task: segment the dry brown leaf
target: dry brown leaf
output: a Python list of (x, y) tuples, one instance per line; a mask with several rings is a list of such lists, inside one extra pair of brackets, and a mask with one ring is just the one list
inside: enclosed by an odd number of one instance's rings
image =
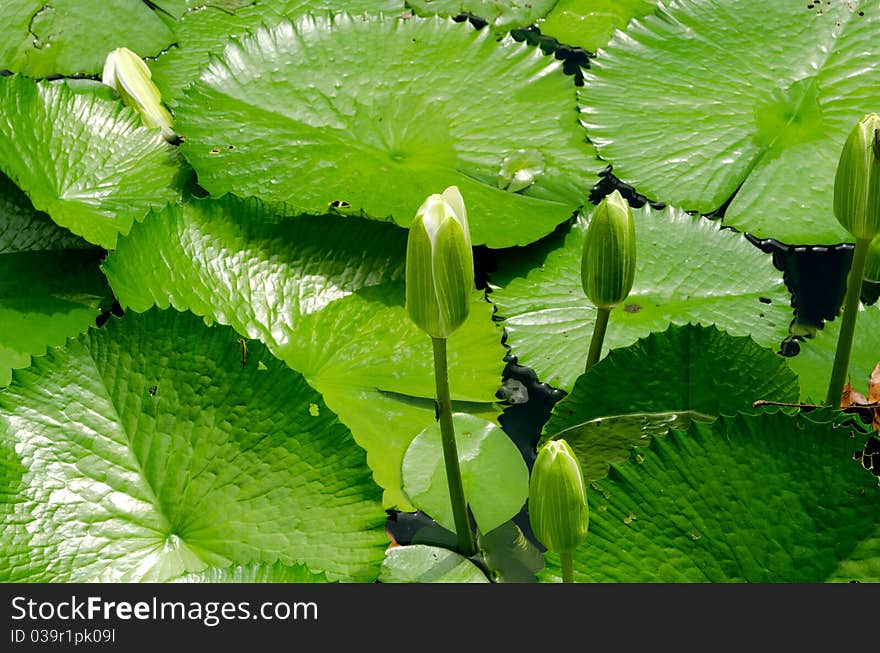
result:
[[(874, 430), (880, 434), (880, 362), (878, 362), (871, 374), (869, 381), (869, 393), (867, 397), (854, 389), (850, 382), (845, 383), (841, 398), (840, 407), (850, 413), (858, 413), (865, 424), (870, 422)], [(768, 405), (796, 407), (805, 410), (813, 410), (823, 407), (819, 405), (770, 401), (764, 400), (758, 400), (752, 403), (753, 407)]]
[(853, 389), (849, 382), (845, 385), (841, 401), (841, 408), (854, 408), (861, 412), (866, 421), (870, 420), (874, 430), (880, 433), (880, 362), (878, 362), (871, 374), (869, 381), (869, 392), (867, 397)]
[(869, 403), (868, 399), (861, 393), (853, 389), (852, 385), (848, 381), (844, 387), (841, 399), (840, 408), (849, 408), (855, 406), (862, 406)]
[(869, 382), (869, 388), (868, 403), (875, 403), (880, 402), (880, 361), (871, 373), (871, 376)]

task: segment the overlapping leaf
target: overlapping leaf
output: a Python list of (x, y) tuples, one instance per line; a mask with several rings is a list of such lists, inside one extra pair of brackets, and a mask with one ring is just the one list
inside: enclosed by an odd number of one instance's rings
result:
[(448, 549), (426, 545), (416, 544), (403, 547), (388, 548), (378, 581), (384, 583), (486, 583), (490, 582), (483, 572), (470, 560)]
[[(290, 203), (307, 213), (325, 213), (331, 205), (409, 226), (424, 198), (457, 184), (465, 198), (474, 243), (498, 247), (528, 243), (544, 235), (571, 216), (594, 179), (597, 162), (570, 110), (575, 90), (558, 62), (544, 57), (539, 50), (508, 37), (497, 43), (487, 30), (477, 31), (448, 19), (358, 19), (340, 15), (332, 18), (307, 16), (241, 37), (228, 45), (221, 59), (212, 61), (176, 108), (177, 129), (186, 139), (182, 150), (198, 173), (200, 183), (215, 196), (228, 192)], [(544, 169), (528, 187), (514, 191), (499, 188), (499, 174), (511, 157), (524, 150), (532, 152), (527, 161), (541, 160)]]
[(545, 17), (537, 22), (542, 33), (555, 38), (561, 42), (573, 46), (578, 46), (594, 52), (606, 45), (616, 29), (624, 29), (631, 18), (643, 16), (653, 10), (656, 4), (656, 0), (592, 0), (588, 3), (581, 0), (559, 0)]
[[(658, 212), (647, 208), (636, 210), (637, 266), (633, 289), (625, 304), (613, 309), (603, 350), (626, 346), (671, 324), (713, 324), (733, 335), (749, 335), (761, 346), (776, 348), (786, 334), (791, 317), (790, 301), (780, 273), (774, 268), (770, 259), (737, 233), (721, 229), (717, 223), (693, 217), (671, 207)], [(541, 380), (568, 391), (583, 371), (596, 311), (585, 296), (581, 286), (580, 269), (586, 218), (581, 217), (563, 238), (553, 238), (525, 252), (519, 250), (498, 263), (499, 271), (492, 279), (496, 288), (491, 294), (508, 336), (507, 342), (520, 363), (535, 370)]]
[(556, 404), (543, 432), (550, 438), (564, 438), (580, 458), (585, 478), (590, 481), (605, 477), (610, 462), (621, 462), (629, 457), (631, 447), (646, 444), (645, 438), (668, 432), (670, 428), (684, 429), (693, 421), (712, 421), (718, 416), (750, 409), (756, 399), (795, 402), (798, 397), (797, 378), (781, 356), (755, 344), (751, 338), (730, 336), (714, 327), (672, 326), (662, 333), (654, 333), (625, 349), (615, 350), (578, 379), (569, 395)]
[(100, 74), (107, 53), (116, 48), (125, 46), (144, 57), (157, 55), (174, 42), (174, 35), (161, 19), (146, 3), (129, 0), (103, 0), (99, 3), (80, 0), (5, 0), (0, 7), (0, 68), (40, 78), (52, 74)]
[(32, 356), (44, 354), (47, 346), (61, 346), (70, 337), (80, 334), (93, 325), (103, 304), (109, 304), (110, 291), (99, 268), (103, 252), (56, 225), (44, 214), (36, 212), (26, 196), (5, 176), (0, 173), (0, 387), (7, 385), (11, 379), (11, 369), (29, 366)]
[(155, 310), (142, 316), (132, 313), (34, 361), (30, 368), (15, 373), (13, 383), (0, 394), (0, 512), (4, 526), (0, 535), (0, 578), (6, 581), (162, 581), (233, 564), (303, 564), (333, 580), (374, 581), (387, 543), (379, 488), (372, 482), (363, 452), (307, 382), (255, 344), (252, 353), (263, 365), (240, 366), (238, 336), (228, 327), (209, 328), (193, 314)]
[(285, 565), (277, 562), (273, 564), (253, 563), (245, 565), (236, 565), (228, 567), (210, 567), (200, 572), (185, 575), (173, 581), (180, 583), (322, 583), (328, 582), (325, 573), (317, 574), (312, 572), (304, 565)]
[[(175, 36), (175, 46), (162, 55), (152, 66), (153, 78), (166, 100), (175, 103), (183, 88), (197, 79), (202, 68), (208, 63), (211, 54), (220, 55), (228, 40), (255, 30), (262, 25), (274, 26), (285, 16), (295, 17), (307, 13), (325, 13), (341, 6), (326, 0), (221, 0), (206, 4), (200, 0), (175, 0), (155, 3), (174, 18), (172, 26)], [(404, 9), (404, 0), (347, 0), (343, 8), (351, 15), (370, 13), (401, 14)]]
[(453, 17), (462, 14), (469, 14), (483, 19), (496, 31), (506, 31), (535, 24), (538, 20), (547, 14), (558, 0), (407, 0), (407, 6), (413, 9), (420, 16), (440, 15)]
[[(467, 502), (478, 528), (486, 534), (496, 529), (520, 512), (528, 497), (529, 489), (529, 471), (518, 448), (496, 422), (456, 412), (453, 417), (462, 485)], [(405, 453), (402, 464), (403, 490), (414, 505), (450, 531), (455, 531), (455, 520), (452, 508), (440, 428), (438, 423), (430, 426), (413, 440)]]
[[(308, 216), (285, 219), (254, 203), (227, 198), (220, 201), (192, 202), (181, 208), (171, 207), (135, 227), (108, 259), (104, 268), (121, 304), (141, 311), (156, 303), (189, 310), (232, 327), (245, 337), (262, 340), (274, 354), (304, 375), (368, 452), (368, 461), (378, 483), (386, 490), (386, 506), (410, 506), (401, 490), (400, 471), (404, 453), (412, 439), (435, 420), (431, 340), (411, 323), (404, 309), (403, 268), (406, 232), (398, 227), (355, 218)], [(504, 365), (500, 334), (491, 317), (491, 306), (475, 293), (470, 319), (449, 340), (451, 390), (457, 409), (492, 419), (499, 414), (494, 402)]]
[(25, 191), (36, 208), (47, 213), (56, 222), (93, 243), (112, 250), (119, 233), (127, 233), (134, 221), (143, 219), (151, 206), (161, 206), (179, 196), (178, 182), (180, 171), (178, 152), (163, 139), (159, 130), (143, 128), (139, 116), (121, 103), (96, 90), (75, 91), (63, 83), (36, 82), (17, 75), (0, 79), (0, 169)]
[[(589, 536), (574, 554), (574, 580), (584, 582), (822, 582), (831, 580), (877, 582), (880, 578), (876, 516), (880, 505), (880, 490), (875, 477), (852, 458), (866, 438), (826, 423), (780, 413), (751, 416), (722, 417), (712, 424), (694, 423), (687, 432), (675, 431), (635, 450), (626, 462), (613, 465), (608, 477), (588, 488), (591, 515)], [(559, 580), (559, 558), (549, 553), (543, 580)]]
[(830, 3), (783, 0), (774, 3), (771, 12), (761, 0), (731, 3), (724, 0), (675, 0), (660, 4), (654, 13), (631, 23), (625, 34), (617, 34), (587, 72), (580, 101), (587, 132), (603, 158), (612, 163), (616, 175), (653, 199), (704, 213), (718, 209), (737, 192), (724, 217), (725, 223), (758, 236), (796, 244), (832, 244), (852, 239), (831, 214), (834, 173), (844, 140), (857, 121), (880, 103), (880, 46), (875, 38), (880, 20), (875, 4), (866, 0)]

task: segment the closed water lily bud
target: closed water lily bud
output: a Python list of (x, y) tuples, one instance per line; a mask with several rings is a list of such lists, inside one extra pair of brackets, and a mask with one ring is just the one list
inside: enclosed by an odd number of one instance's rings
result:
[(474, 288), (474, 270), (473, 255), (464, 201), (457, 187), (451, 186), (442, 193), (429, 196), (419, 209), (409, 231), (406, 262), (406, 309), (415, 324), (434, 338), (448, 338), (468, 317), (472, 292)]
[(151, 79), (151, 71), (145, 62), (135, 53), (124, 47), (110, 52), (106, 58), (101, 81), (116, 90), (125, 103), (140, 113), (144, 125), (152, 128), (159, 127), (166, 140), (175, 140), (177, 136), (173, 129), (173, 119), (162, 103), (160, 92)]
[(581, 278), (584, 291), (592, 303), (599, 308), (610, 308), (625, 300), (632, 287), (635, 274), (636, 252), (635, 227), (630, 206), (616, 189), (603, 199), (595, 210), (586, 231), (582, 259)]
[(839, 222), (857, 239), (870, 239), (880, 234), (880, 117), (876, 114), (872, 113), (863, 117), (849, 135), (844, 145), (837, 168), (834, 187), (834, 213)]
[(581, 466), (565, 439), (548, 441), (539, 451), (531, 472), (528, 508), (531, 526), (536, 537), (547, 549), (556, 553), (571, 552), (586, 539), (589, 523), (589, 511)]

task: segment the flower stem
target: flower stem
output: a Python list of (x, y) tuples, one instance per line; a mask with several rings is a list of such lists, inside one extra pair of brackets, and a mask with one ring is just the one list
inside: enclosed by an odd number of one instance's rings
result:
[(606, 331), (610, 315), (611, 308), (603, 308), (599, 307), (597, 311), (596, 320), (590, 345), (589, 352), (585, 368), (585, 372), (589, 370), (599, 360)]
[(847, 288), (842, 313), (840, 331), (825, 405), (839, 407), (848, 370), (854, 332), (858, 312), (863, 275), (868, 251), (872, 239), (857, 239), (847, 282)]
[(434, 370), (439, 417), (445, 465), (456, 532), (459, 552), (467, 557), (476, 553), (461, 476), (456, 444), (448, 379), (446, 338), (433, 338)]
[(571, 551), (567, 551), (560, 554), (562, 570), (563, 583), (573, 583), (573, 555)]

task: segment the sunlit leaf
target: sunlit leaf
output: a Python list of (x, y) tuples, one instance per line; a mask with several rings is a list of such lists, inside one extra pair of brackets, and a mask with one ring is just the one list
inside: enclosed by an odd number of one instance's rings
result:
[(486, 583), (490, 582), (479, 568), (466, 558), (448, 549), (420, 544), (407, 545), (409, 546), (388, 548), (378, 581), (385, 583)]
[(302, 564), (332, 580), (369, 581), (376, 579), (386, 543), (380, 489), (373, 483), (362, 449), (301, 375), (288, 369), (255, 343), (250, 346), (264, 366), (240, 367), (237, 335), (227, 327), (208, 327), (193, 314), (154, 310), (143, 315), (131, 313), (35, 360), (28, 369), (14, 372), (13, 383), (0, 393), (0, 513), (4, 526), (0, 534), (0, 578), (7, 582), (162, 581), (235, 563)]
[[(154, 305), (188, 310), (235, 328), (243, 337), (263, 341), (271, 351), (307, 378), (367, 452), (377, 482), (386, 490), (386, 506), (410, 507), (401, 490), (400, 470), (404, 453), (413, 437), (435, 421), (432, 347), (430, 339), (411, 322), (404, 308), (403, 272), (407, 231), (391, 224), (339, 216), (287, 216), (283, 209), (228, 197), (222, 200), (193, 201), (182, 207), (171, 207), (136, 226), (103, 266), (121, 304), (141, 312)], [(495, 392), (500, 384), (504, 355), (500, 332), (492, 320), (491, 306), (475, 292), (470, 319), (449, 339), (450, 385), (456, 409), (493, 420), (501, 410), (495, 406)]]
[[(186, 140), (181, 149), (197, 171), (200, 184), (217, 197), (227, 192), (289, 203), (308, 213), (324, 213), (332, 206), (346, 205), (346, 210), (408, 227), (426, 196), (456, 184), (466, 201), (473, 243), (499, 247), (527, 243), (548, 234), (581, 204), (600, 167), (575, 120), (573, 83), (556, 60), (544, 56), (540, 50), (507, 37), (497, 42), (490, 34), (447, 19), (362, 19), (342, 15), (331, 18), (305, 16), (230, 42), (221, 58), (211, 62), (176, 107), (176, 129)], [(508, 155), (521, 149), (538, 151), (545, 170), (520, 192), (498, 189), (497, 177)]]
[[(652, 332), (665, 330), (670, 324), (713, 324), (733, 335), (749, 335), (760, 345), (776, 349), (787, 333), (791, 316), (790, 299), (780, 272), (773, 267), (770, 256), (762, 253), (739, 234), (721, 229), (717, 223), (692, 217), (674, 208), (657, 211), (647, 208), (635, 210), (637, 260), (634, 286), (626, 302), (613, 309), (604, 342), (604, 351), (629, 345)], [(491, 283), (495, 288), (490, 295), (507, 334), (507, 342), (520, 363), (534, 369), (542, 381), (569, 391), (584, 369), (596, 311), (581, 287), (580, 268), (587, 218), (581, 217), (568, 233), (500, 259)]]
[(0, 169), (25, 191), (36, 208), (47, 213), (56, 222), (104, 249), (113, 249), (118, 235), (127, 233), (135, 221), (142, 220), (151, 207), (162, 205), (179, 197), (180, 161), (176, 150), (163, 139), (160, 130), (143, 128), (139, 116), (119, 101), (108, 99), (103, 92), (75, 91), (63, 83), (36, 82), (17, 75), (0, 79)]
[(771, 237), (792, 244), (831, 244), (853, 240), (831, 213), (834, 174), (845, 138), (858, 120), (880, 103), (880, 46), (876, 37), (880, 16), (873, 1), (807, 2), (800, 0), (777, 0), (770, 11), (764, 1), (676, 0), (660, 3), (654, 12), (630, 23), (625, 33), (617, 33), (586, 73), (580, 101), (588, 135), (602, 157), (613, 165), (615, 175), (656, 201), (706, 213), (717, 210), (736, 193), (725, 213), (724, 223), (762, 238)]

